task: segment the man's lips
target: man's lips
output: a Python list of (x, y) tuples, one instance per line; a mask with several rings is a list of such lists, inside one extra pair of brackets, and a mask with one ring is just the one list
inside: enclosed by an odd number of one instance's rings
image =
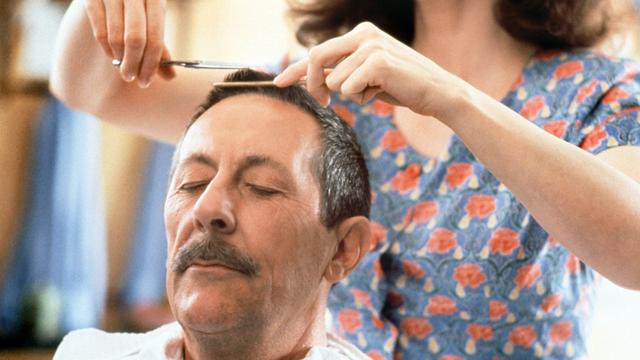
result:
[(225, 263), (217, 261), (210, 261), (198, 260), (190, 264), (188, 268), (193, 268), (199, 270), (226, 270), (230, 271), (243, 272)]

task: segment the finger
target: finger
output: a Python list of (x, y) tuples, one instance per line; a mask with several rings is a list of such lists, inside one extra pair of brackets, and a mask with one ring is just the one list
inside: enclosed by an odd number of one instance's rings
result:
[(340, 92), (348, 96), (365, 92), (366, 89), (370, 87), (374, 88), (377, 87), (384, 91), (384, 76), (386, 64), (380, 64), (385, 61), (381, 59), (382, 55), (376, 54), (369, 57), (354, 71), (349, 76), (341, 85)]
[(314, 50), (313, 48), (310, 52), (306, 75), (306, 87), (310, 94), (321, 104), (328, 105), (330, 91), (325, 83), (325, 75), (322, 63), (318, 62), (316, 57), (313, 54)]
[(380, 92), (375, 95), (378, 99), (379, 99), (384, 101), (390, 104), (398, 106), (402, 106), (402, 105), (399, 100), (385, 92)]
[(124, 51), (124, 24), (123, 20), (124, 10), (124, 5), (122, 0), (114, 0), (104, 3), (104, 7), (106, 18), (106, 24), (108, 35), (108, 43), (114, 58), (121, 60), (123, 59)]
[[(173, 66), (161, 66), (160, 65), (158, 74), (159, 73), (160, 77), (166, 80), (168, 80), (172, 79), (177, 75)], [(165, 46), (164, 48), (161, 57), (162, 60), (170, 60), (171, 56), (169, 51)]]
[(326, 78), (325, 82), (328, 88), (333, 91), (340, 91), (341, 85), (358, 67), (362, 65), (369, 55), (370, 52), (368, 48), (359, 48), (353, 53), (342, 60), (340, 62), (331, 72)]
[(372, 98), (378, 96), (378, 94), (384, 94), (381, 88), (379, 87), (367, 87), (364, 91), (362, 97), (362, 104), (369, 102)]
[(114, 55), (109, 44), (105, 9), (102, 1), (96, 0), (87, 0), (84, 2), (85, 6), (85, 11), (89, 19), (94, 37), (105, 53), (109, 58), (113, 59)]
[(326, 86), (324, 69), (334, 65), (341, 59), (348, 55), (357, 48), (350, 39), (349, 37), (342, 36), (337, 38), (331, 39), (319, 45), (312, 48), (309, 52), (306, 83), (308, 91), (322, 103), (325, 102), (321, 100), (329, 96), (329, 88)]
[(121, 66), (121, 71), (126, 81), (132, 81), (138, 75), (147, 40), (147, 26), (145, 10), (143, 0), (136, 0), (134, 1), (126, 1), (124, 11), (125, 32), (124, 33), (124, 53), (123, 62)]
[(274, 78), (274, 84), (279, 87), (291, 86), (304, 76), (306, 75), (308, 63), (308, 58), (299, 61), (298, 62), (287, 67), (284, 71)]
[(146, 0), (146, 12), (147, 16), (146, 21), (146, 48), (145, 46), (140, 68), (138, 74), (138, 78), (139, 84), (143, 87), (147, 87), (149, 84), (153, 75), (157, 72), (163, 51), (164, 47), (164, 17), (165, 15), (164, 0)]

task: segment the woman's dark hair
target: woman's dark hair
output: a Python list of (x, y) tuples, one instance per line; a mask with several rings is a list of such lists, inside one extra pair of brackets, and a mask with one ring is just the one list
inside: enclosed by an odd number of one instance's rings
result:
[[(542, 49), (575, 48), (595, 45), (609, 33), (611, 25), (612, 9), (608, 0), (498, 0), (493, 11), (496, 19), (503, 29), (516, 39), (532, 44)], [(298, 28), (296, 34), (298, 41), (305, 46), (313, 45), (348, 31), (363, 21), (369, 21), (405, 44), (410, 45), (414, 37), (414, 0), (339, 0), (305, 1), (289, 0), (290, 10), (289, 14), (297, 23)]]
[[(360, 215), (369, 217), (371, 197), (368, 173), (364, 158), (354, 132), (334, 111), (319, 104), (304, 88), (296, 85), (284, 88), (272, 86), (262, 86), (248, 85), (232, 87), (213, 87), (206, 99), (196, 110), (186, 129), (185, 134), (204, 112), (219, 102), (230, 97), (246, 94), (255, 94), (268, 97), (291, 104), (310, 114), (320, 127), (320, 139), (321, 147), (314, 160), (314, 175), (319, 184), (320, 194), (320, 222), (330, 229), (349, 217)], [(260, 81), (273, 80), (274, 75), (243, 68), (230, 74), (225, 78), (225, 82)], [(174, 154), (172, 174), (177, 158)], [(176, 151), (176, 155), (180, 148), (180, 143)]]

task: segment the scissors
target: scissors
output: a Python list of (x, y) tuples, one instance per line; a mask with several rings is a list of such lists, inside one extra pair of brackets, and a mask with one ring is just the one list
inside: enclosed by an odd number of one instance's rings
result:
[[(179, 66), (187, 68), (198, 69), (228, 69), (230, 70), (253, 67), (253, 66), (246, 64), (215, 61), (189, 60), (162, 60), (160, 63), (161, 66)], [(118, 67), (121, 65), (122, 61), (118, 59), (112, 60), (112, 66)]]
[[(189, 60), (162, 60), (160, 63), (161, 66), (179, 66), (194, 69), (211, 69), (234, 70), (254, 67), (247, 64), (234, 63), (215, 61)], [(235, 87), (258, 86), (276, 86), (270, 79), (266, 81), (251, 81), (229, 82), (214, 82), (213, 87)], [(112, 59), (112, 66), (119, 67), (122, 63), (122, 61), (118, 59)], [(306, 85), (306, 80), (302, 79), (297, 82), (296, 85)]]

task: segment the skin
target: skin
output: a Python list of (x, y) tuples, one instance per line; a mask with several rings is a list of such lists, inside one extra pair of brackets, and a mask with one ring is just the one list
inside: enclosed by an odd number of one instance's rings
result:
[(200, 236), (218, 236), (213, 241), (223, 241), (254, 260), (260, 270), (254, 278), (224, 263), (198, 260), (184, 272), (167, 271), (167, 290), (170, 307), (185, 332), (185, 349), (188, 359), (233, 359), (244, 358), (261, 359), (302, 358), (312, 345), (326, 345), (324, 322), (325, 304), (331, 284), (345, 277), (358, 262), (369, 246), (369, 226), (366, 218), (359, 216), (346, 219), (333, 229), (327, 229), (320, 222), (320, 196), (317, 182), (312, 174), (312, 162), (319, 148), (319, 128), (311, 116), (293, 105), (259, 95), (239, 95), (224, 100), (210, 108), (188, 131), (179, 150), (179, 159), (165, 204), (165, 220), (168, 238), (168, 256), (169, 264), (179, 250)]
[[(337, 91), (359, 102), (378, 96), (397, 105), (394, 120), (409, 143), (424, 154), (438, 155), (444, 151), (451, 135), (455, 132), (488, 169), (513, 192), (545, 230), (586, 263), (613, 282), (632, 289), (640, 289), (640, 247), (638, 243), (640, 236), (640, 175), (635, 164), (640, 163), (640, 148), (627, 146), (606, 150), (595, 157), (539, 129), (499, 102), (520, 74), (524, 65), (535, 49), (510, 37), (497, 24), (490, 11), (494, 0), (423, 0), (416, 3), (416, 38), (411, 47), (402, 44), (368, 23), (361, 24), (346, 34), (312, 48), (308, 57), (288, 68), (277, 80), (278, 86), (286, 86), (306, 75), (308, 89), (321, 101), (327, 102), (328, 91)], [(186, 101), (194, 91), (206, 87), (205, 81), (180, 75), (170, 84), (158, 81), (146, 90), (121, 81), (102, 55), (102, 63), (73, 64), (81, 67), (75, 69), (63, 61), (80, 57), (101, 58), (102, 49), (91, 36), (91, 28), (84, 11), (71, 10), (65, 21), (51, 89), (67, 102), (104, 119), (167, 141), (174, 141), (182, 124), (174, 119), (186, 118), (193, 107)], [(78, 69), (102, 78), (106, 86), (95, 99), (87, 100), (77, 96), (82, 89), (95, 91), (95, 77), (77, 78)], [(327, 76), (322, 68), (335, 63), (339, 63)], [(171, 109), (164, 114), (158, 114), (159, 109)]]

